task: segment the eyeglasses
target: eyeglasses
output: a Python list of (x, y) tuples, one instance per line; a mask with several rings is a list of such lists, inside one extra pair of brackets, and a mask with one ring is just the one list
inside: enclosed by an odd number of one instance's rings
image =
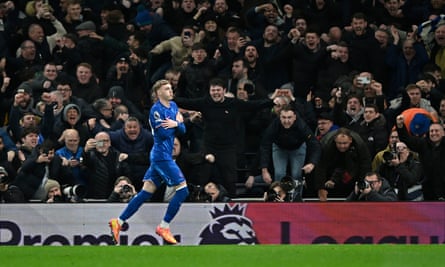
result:
[(398, 146), (395, 148), (399, 151), (403, 151), (407, 149), (407, 147), (405, 146)]

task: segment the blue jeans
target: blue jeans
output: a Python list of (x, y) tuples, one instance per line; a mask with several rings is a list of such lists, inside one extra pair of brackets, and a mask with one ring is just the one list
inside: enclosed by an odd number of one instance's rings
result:
[(303, 143), (300, 147), (294, 150), (290, 150), (282, 149), (275, 144), (272, 144), (272, 155), (274, 170), (274, 181), (280, 181), (287, 173), (287, 167), (290, 163), (290, 167), (291, 175), (294, 180), (302, 181), (302, 167), (304, 166), (306, 154), (306, 143)]

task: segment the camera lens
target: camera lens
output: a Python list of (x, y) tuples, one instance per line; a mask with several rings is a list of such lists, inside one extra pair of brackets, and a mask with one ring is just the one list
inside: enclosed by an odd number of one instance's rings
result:
[(128, 193), (132, 192), (132, 188), (127, 184), (126, 184), (122, 186), (122, 193)]
[(365, 180), (360, 180), (362, 181), (358, 181), (357, 185), (359, 189), (359, 190), (363, 190), (369, 187), (370, 187), (370, 186), (369, 182)]

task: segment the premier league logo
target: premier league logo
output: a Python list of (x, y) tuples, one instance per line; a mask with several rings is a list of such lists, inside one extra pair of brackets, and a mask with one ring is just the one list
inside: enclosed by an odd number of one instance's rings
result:
[(246, 205), (235, 204), (232, 208), (227, 203), (222, 210), (215, 207), (214, 211), (210, 211), (212, 218), (211, 222), (204, 228), (200, 234), (201, 240), (199, 244), (245, 244), (249, 245), (258, 243), (254, 229), (252, 227), (252, 221), (248, 218), (244, 216)]

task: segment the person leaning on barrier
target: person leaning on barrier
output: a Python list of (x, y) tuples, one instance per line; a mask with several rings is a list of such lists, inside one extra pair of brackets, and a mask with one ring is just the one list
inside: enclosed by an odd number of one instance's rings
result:
[(56, 180), (60, 183), (74, 185), (74, 180), (72, 174), (70, 171), (69, 167), (62, 165), (62, 160), (59, 156), (55, 154), (55, 143), (49, 139), (46, 139), (41, 145), (37, 145), (33, 150), (31, 154), (23, 163), (17, 174), (17, 176), (13, 183), (20, 188), (24, 195), (26, 200), (37, 199), (41, 200), (45, 198), (46, 194), (44, 187), (45, 184), (48, 179), (52, 179)]
[(353, 190), (355, 182), (365, 175), (367, 172), (371, 171), (371, 158), (366, 144), (358, 134), (346, 128), (342, 127), (335, 131), (330, 132), (321, 140), (322, 148), (322, 157), (314, 172), (315, 189), (318, 190), (318, 195), (321, 201), (327, 201), (327, 195), (344, 198)]
[(287, 198), (287, 194), (282, 187), (280, 182), (279, 181), (275, 181), (270, 184), (268, 191), (267, 190), (264, 194), (264, 201), (267, 202), (285, 202), (286, 198)]
[(369, 172), (365, 175), (364, 179), (356, 182), (354, 189), (347, 198), (346, 201), (381, 201), (379, 202), (388, 201), (398, 201), (397, 195), (393, 189), (389, 184), (387, 180), (382, 177), (380, 177), (378, 173), (374, 172)]
[(57, 180), (48, 179), (44, 185), (44, 189), (46, 194), (42, 200), (43, 202), (50, 203), (79, 203), (84, 202), (84, 198), (86, 194), (86, 186), (80, 184), (74, 185), (68, 185), (66, 184), (61, 186)]

